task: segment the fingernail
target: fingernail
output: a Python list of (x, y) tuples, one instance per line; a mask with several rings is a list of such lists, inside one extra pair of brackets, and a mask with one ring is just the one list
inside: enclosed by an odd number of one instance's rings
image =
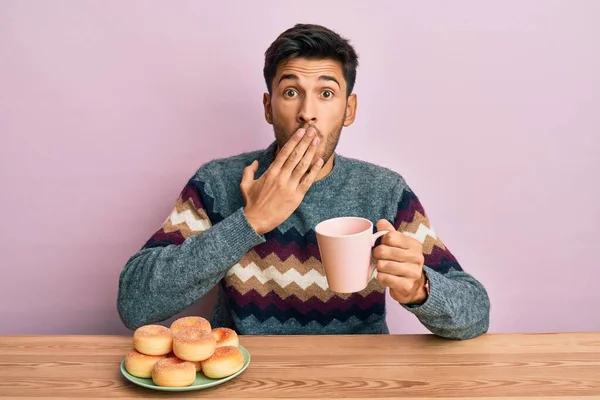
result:
[(313, 145), (317, 145), (319, 142), (319, 138), (317, 137), (313, 139), (312, 144)]
[(303, 137), (306, 132), (306, 130), (304, 129), (300, 129), (297, 134), (298, 134), (299, 139), (300, 138)]
[(321, 158), (317, 160), (316, 165), (320, 167), (321, 166), (322, 166), (324, 162), (323, 159), (321, 159)]

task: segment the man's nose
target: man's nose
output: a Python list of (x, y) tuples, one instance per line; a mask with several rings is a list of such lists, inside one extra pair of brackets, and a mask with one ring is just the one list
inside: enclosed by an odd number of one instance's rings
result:
[(299, 123), (304, 124), (308, 124), (317, 122), (316, 111), (316, 105), (314, 100), (306, 98), (302, 102), (297, 118)]

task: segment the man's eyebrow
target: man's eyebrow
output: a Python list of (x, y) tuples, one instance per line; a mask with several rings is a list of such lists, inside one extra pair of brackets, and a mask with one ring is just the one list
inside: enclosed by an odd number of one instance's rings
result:
[[(335, 77), (327, 75), (323, 75), (318, 77), (319, 80), (331, 81), (335, 82), (341, 89), (341, 86), (339, 82)], [(293, 74), (283, 74), (278, 81), (279, 85), (282, 81), (287, 79), (292, 80), (297, 80), (299, 79), (297, 75)]]
[(294, 74), (285, 74), (281, 76), (278, 82), (279, 85), (282, 81), (287, 79), (292, 80), (296, 80), (300, 79)]
[(325, 76), (320, 76), (319, 79), (320, 80), (332, 81), (336, 83), (341, 90), (341, 86), (340, 84), (336, 78), (332, 76), (324, 75)]

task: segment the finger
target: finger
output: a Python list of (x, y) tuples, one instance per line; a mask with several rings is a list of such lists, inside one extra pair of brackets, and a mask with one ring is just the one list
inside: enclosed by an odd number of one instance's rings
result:
[(318, 149), (318, 145), (320, 141), (319, 137), (314, 137), (307, 150), (302, 158), (298, 163), (292, 172), (291, 177), (297, 184), (300, 180), (306, 173), (310, 167), (314, 157)]
[(244, 168), (241, 183), (242, 186), (247, 186), (250, 184), (254, 181), (255, 175), (258, 169), (258, 162), (259, 161), (255, 160), (250, 165)]
[(416, 239), (400, 232), (396, 231), (392, 231), (384, 235), (381, 239), (381, 243), (390, 246), (406, 249), (417, 249), (422, 248), (422, 244)]
[(391, 274), (378, 272), (377, 275), (377, 280), (381, 285), (389, 287), (402, 293), (410, 291), (414, 285), (413, 279), (406, 278), (397, 276)]
[(386, 245), (385, 244), (381, 244), (373, 249), (372, 254), (373, 258), (380, 260), (386, 260), (400, 262), (405, 262), (404, 255), (405, 250), (398, 247)]
[(379, 260), (383, 260), (399, 262), (407, 262), (419, 264), (423, 262), (424, 260), (422, 251), (417, 250), (413, 249), (405, 249), (393, 246), (386, 245), (384, 244), (380, 244), (373, 250), (372, 254), (375, 259)]
[(376, 226), (378, 231), (386, 230), (392, 232), (392, 231), (396, 231), (396, 229), (388, 220), (384, 219), (380, 219), (377, 223)]
[(304, 175), (299, 184), (297, 189), (303, 193), (306, 193), (313, 183), (318, 175), (322, 168), (324, 163), (322, 158), (319, 158), (316, 163), (312, 166), (309, 173)]
[(383, 273), (405, 278), (418, 279), (422, 273), (422, 269), (419, 265), (411, 263), (405, 263), (393, 261), (383, 260), (379, 260), (376, 265), (378, 273)]
[(302, 139), (291, 152), (281, 169), (280, 175), (288, 177), (292, 175), (292, 173), (299, 163), (303, 158), (305, 154), (310, 147), (316, 135), (316, 129), (312, 126), (308, 128), (306, 133)]
[(306, 133), (306, 128), (300, 128), (291, 136), (287, 142), (279, 151), (277, 155), (271, 165), (269, 169), (279, 171), (284, 165), (288, 158), (292, 153), (296, 147), (298, 143), (300, 143), (304, 137)]
[(391, 297), (393, 298), (401, 303), (408, 303), (413, 299), (418, 290), (420, 284), (419, 280), (403, 278), (404, 277), (398, 277), (390, 274), (382, 273), (378, 273), (377, 280), (380, 284), (389, 288)]

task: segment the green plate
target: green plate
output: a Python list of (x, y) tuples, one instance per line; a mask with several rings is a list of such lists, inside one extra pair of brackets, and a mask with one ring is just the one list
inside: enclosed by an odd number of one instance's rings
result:
[(125, 359), (123, 359), (120, 369), (123, 376), (128, 380), (133, 383), (146, 388), (163, 391), (184, 391), (201, 390), (222, 384), (234, 378), (240, 374), (249, 366), (251, 358), (249, 352), (243, 346), (239, 345), (239, 347), (244, 357), (244, 365), (241, 370), (230, 376), (219, 379), (212, 379), (208, 378), (201, 372), (197, 373), (195, 382), (192, 385), (184, 387), (162, 387), (154, 384), (151, 378), (139, 378), (129, 374), (125, 368)]

